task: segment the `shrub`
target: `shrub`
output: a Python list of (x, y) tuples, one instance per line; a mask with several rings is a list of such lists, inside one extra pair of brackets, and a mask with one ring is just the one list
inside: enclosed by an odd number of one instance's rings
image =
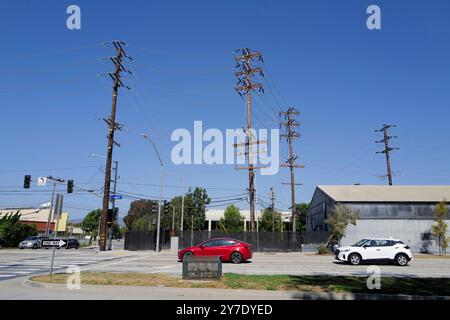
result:
[(331, 253), (330, 249), (324, 245), (322, 245), (318, 247), (318, 254), (327, 254)]

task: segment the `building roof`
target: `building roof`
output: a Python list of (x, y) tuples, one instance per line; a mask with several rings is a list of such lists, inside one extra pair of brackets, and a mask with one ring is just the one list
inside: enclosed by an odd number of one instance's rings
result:
[(396, 186), (368, 185), (322, 185), (316, 187), (318, 188), (337, 202), (429, 202), (436, 203), (442, 201), (444, 198), (450, 201), (450, 186), (439, 186), (425, 185), (421, 186), (417, 185), (400, 185)]
[[(47, 223), (50, 212), (50, 208), (2, 208), (0, 211), (0, 218), (12, 212), (13, 213), (20, 211), (21, 216), (20, 217), (20, 221), (27, 222), (37, 222)], [(60, 219), (58, 225), (58, 231), (65, 231), (68, 218), (68, 214), (66, 211), (62, 211)], [(51, 222), (56, 224), (56, 219), (52, 219)]]
[[(224, 213), (225, 209), (206, 209), (205, 215), (207, 220), (215, 221), (219, 221), (224, 215)], [(243, 215), (245, 219), (245, 221), (250, 221), (250, 210), (240, 210), (241, 215)], [(289, 221), (289, 216), (290, 218), (291, 213), (286, 211), (282, 211), (284, 212), (281, 212), (282, 216), (285, 221)], [(256, 219), (257, 218), (259, 218), (262, 214), (262, 210), (255, 210)]]

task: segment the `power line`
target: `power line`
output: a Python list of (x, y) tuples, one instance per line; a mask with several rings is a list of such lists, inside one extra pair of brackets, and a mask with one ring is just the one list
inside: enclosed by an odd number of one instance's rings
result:
[(303, 168), (304, 165), (295, 164), (295, 160), (299, 157), (293, 154), (293, 140), (300, 136), (293, 128), (301, 125), (292, 117), (299, 114), (298, 111), (291, 107), (284, 112), (280, 112), (280, 116), (284, 115), (285, 121), (280, 124), (286, 128), (286, 134), (282, 134), (281, 137), (286, 137), (289, 145), (289, 157), (285, 164), (281, 164), (282, 167), (286, 167), (290, 168), (290, 173), (291, 179), (290, 183), (291, 189), (291, 205), (292, 219), (291, 217), (292, 225), (292, 232), (296, 232), (296, 222), (295, 224), (296, 216), (295, 191), (295, 185), (299, 185), (295, 183), (294, 170), (296, 168)]
[(233, 50), (229, 51), (209, 52), (196, 52), (198, 53), (190, 52), (178, 52), (162, 50), (150, 48), (146, 48), (141, 46), (129, 44), (129, 47), (132, 47), (144, 51), (161, 54), (185, 55), (190, 56), (201, 56), (214, 55), (218, 55), (233, 54)]

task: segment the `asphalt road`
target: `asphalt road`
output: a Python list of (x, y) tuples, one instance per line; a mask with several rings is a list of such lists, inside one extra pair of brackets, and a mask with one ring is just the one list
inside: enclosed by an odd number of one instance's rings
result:
[[(13, 299), (168, 299), (194, 300), (217, 299), (274, 299), (318, 299), (304, 293), (288, 292), (279, 292), (259, 290), (234, 290), (214, 289), (172, 288), (160, 287), (156, 288), (116, 286), (89, 286), (83, 285), (80, 290), (70, 290), (63, 284), (37, 284), (27, 280), (30, 276), (49, 272), (50, 262), (52, 250), (8, 250), (0, 250), (0, 300)], [(152, 251), (140, 252), (132, 252), (121, 250), (98, 252), (94, 249), (87, 249), (69, 250), (61, 249), (56, 251), (55, 266), (55, 272), (66, 272), (68, 267), (78, 266), (83, 271), (163, 273), (177, 275), (181, 275), (182, 264), (177, 262), (176, 254), (169, 252), (156, 253)], [(223, 263), (223, 272), (232, 272), (246, 274), (341, 275), (351, 275), (368, 276), (367, 269), (370, 265), (352, 266), (336, 262), (332, 256), (320, 256), (309, 253), (281, 253), (273, 254), (255, 253), (252, 262), (236, 265), (228, 263)], [(450, 277), (450, 259), (433, 258), (420, 256), (413, 260), (408, 267), (400, 267), (393, 265), (379, 265), (381, 276)], [(356, 299), (352, 294), (332, 296), (325, 293), (323, 299)]]
[[(163, 273), (177, 275), (181, 275), (182, 264), (178, 261), (175, 253), (167, 252), (156, 253), (152, 251), (143, 251), (133, 252), (121, 250), (98, 252), (94, 249), (73, 249), (69, 250), (62, 249), (56, 250), (55, 261), (55, 272), (66, 272), (68, 267), (77, 266), (82, 270), (120, 272)], [(368, 265), (353, 266), (336, 261), (333, 256), (321, 256), (309, 253), (255, 253), (251, 262), (236, 265), (229, 263), (223, 263), (223, 272), (229, 272), (245, 274), (281, 274), (304, 275), (356, 275), (363, 276), (368, 275)], [(18, 250), (0, 250), (0, 281), (49, 272), (52, 250)], [(450, 259), (431, 258), (418, 256), (405, 267), (387, 264), (377, 265), (380, 269), (381, 276), (444, 277), (450, 277)]]

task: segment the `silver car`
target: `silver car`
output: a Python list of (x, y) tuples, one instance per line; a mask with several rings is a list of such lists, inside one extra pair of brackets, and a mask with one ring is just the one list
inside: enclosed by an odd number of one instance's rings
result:
[(32, 236), (28, 238), (21, 242), (20, 241), (19, 248), (22, 249), (28, 248), (35, 249), (36, 249), (41, 247), (41, 243), (42, 237), (34, 236)]

